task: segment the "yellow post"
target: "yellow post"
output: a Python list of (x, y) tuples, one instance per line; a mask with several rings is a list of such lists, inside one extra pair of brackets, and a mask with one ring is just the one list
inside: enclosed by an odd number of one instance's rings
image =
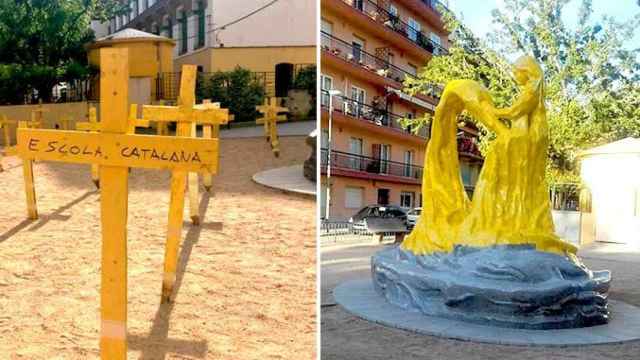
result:
[(277, 122), (288, 120), (286, 116), (279, 113), (288, 112), (288, 108), (278, 106), (278, 99), (274, 97), (269, 99), (265, 99), (264, 105), (255, 107), (263, 116), (256, 120), (256, 124), (264, 124), (265, 135), (267, 140), (270, 144), (273, 152), (276, 157), (279, 157), (279, 142), (277, 130)]
[[(203, 138), (219, 138), (219, 132), (220, 124), (203, 124)], [(210, 192), (212, 185), (212, 174), (209, 172), (205, 172), (203, 175), (203, 185), (206, 191)], [(220, 109), (220, 103), (212, 103), (210, 99), (203, 99), (203, 106), (209, 106), (213, 108)], [(232, 115), (228, 115), (228, 121), (232, 121)]]
[[(190, 172), (188, 175), (189, 204), (190, 212), (190, 217), (192, 221), (192, 224), (196, 226), (200, 224), (199, 211), (199, 204), (198, 173)], [(196, 139), (197, 135), (197, 126), (194, 121), (191, 125), (190, 136)]]
[[(91, 177), (93, 182), (95, 186), (99, 189), (100, 187), (99, 168), (97, 164), (92, 164), (91, 167)], [(97, 112), (95, 107), (90, 107), (89, 110), (89, 122), (92, 123), (97, 124)]]
[[(179, 245), (182, 231), (184, 203), (184, 195), (187, 177), (187, 173), (182, 170), (176, 170), (172, 171), (170, 205), (167, 238), (165, 252), (164, 272), (162, 292), (162, 303), (170, 303), (174, 284), (175, 284)], [(183, 65), (182, 70), (180, 88), (178, 103), (179, 112), (187, 118), (191, 115), (195, 101), (195, 91), (196, 71), (197, 69), (195, 65)], [(177, 121), (176, 136), (191, 136), (191, 125), (187, 122)]]
[[(26, 201), (28, 218), (34, 220), (38, 218), (36, 199), (35, 190), (34, 178), (33, 173), (33, 160), (29, 159), (23, 159), (23, 173), (25, 189), (25, 197)], [(19, 121), (19, 128), (27, 128), (28, 126), (27, 122)]]
[[(126, 231), (127, 219), (128, 179), (128, 167), (108, 166), (101, 166), (99, 181), (102, 187), (101, 192), (102, 249), (101, 323), (101, 339), (100, 346), (102, 359), (126, 360), (127, 356), (126, 330), (127, 314), (127, 235)], [(118, 49), (101, 49), (100, 55), (101, 133), (106, 134), (123, 134), (127, 132), (128, 126), (127, 106), (128, 100), (128, 83), (129, 79), (128, 52)]]

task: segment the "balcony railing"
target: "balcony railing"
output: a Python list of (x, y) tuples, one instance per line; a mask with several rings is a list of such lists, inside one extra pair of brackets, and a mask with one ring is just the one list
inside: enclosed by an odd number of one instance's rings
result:
[(345, 60), (375, 73), (380, 76), (390, 78), (398, 82), (403, 82), (406, 77), (416, 78), (416, 75), (404, 70), (397, 66), (391, 64), (387, 61), (371, 54), (343, 40), (321, 31), (321, 40), (322, 48), (332, 54)]
[(440, 1), (436, 0), (422, 0), (420, 1), (438, 13), (441, 14), (441, 12), (439, 9), (439, 7), (441, 7), (446, 10), (449, 8)]
[[(331, 165), (332, 169), (341, 169), (380, 175), (388, 175), (415, 179), (418, 180), (422, 178), (422, 174), (423, 168), (420, 166), (387, 160), (339, 151), (332, 150)], [(326, 168), (328, 159), (328, 149), (325, 148), (321, 150), (321, 166)]]
[(341, 0), (348, 4), (358, 11), (363, 13), (375, 21), (383, 25), (400, 34), (406, 38), (434, 55), (448, 54), (445, 48), (431, 40), (427, 35), (402, 21), (399, 16), (391, 13), (386, 9), (381, 7), (371, 0)]
[[(384, 126), (394, 128), (401, 131), (407, 131), (400, 127), (398, 120), (402, 119), (403, 116), (392, 113), (379, 106), (370, 105), (344, 96), (334, 96), (333, 107), (335, 111), (343, 113), (345, 115), (373, 123), (379, 126)], [(328, 109), (329, 103), (329, 94), (327, 90), (322, 90), (321, 99), (321, 106)]]

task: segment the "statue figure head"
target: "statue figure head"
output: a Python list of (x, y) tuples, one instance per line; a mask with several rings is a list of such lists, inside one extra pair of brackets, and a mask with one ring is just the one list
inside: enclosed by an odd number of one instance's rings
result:
[(539, 83), (542, 81), (543, 73), (541, 68), (534, 58), (530, 56), (524, 56), (519, 57), (514, 64), (513, 70), (513, 74), (516, 81), (519, 85), (523, 86), (532, 81)]

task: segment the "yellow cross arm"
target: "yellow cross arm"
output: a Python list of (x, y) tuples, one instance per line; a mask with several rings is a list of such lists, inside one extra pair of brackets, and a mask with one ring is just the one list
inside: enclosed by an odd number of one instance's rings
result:
[(4, 150), (4, 155), (9, 156), (14, 156), (18, 154), (16, 146), (12, 146), (8, 147), (5, 147)]
[(216, 174), (218, 166), (218, 139), (211, 139), (176, 137), (159, 137), (155, 136), (107, 133), (89, 133), (78, 131), (68, 131), (33, 129), (18, 129), (18, 155), (24, 159), (37, 159), (42, 160), (97, 164), (103, 166), (136, 167), (163, 169), (175, 169), (195, 172), (207, 171)]
[(102, 126), (101, 127), (101, 123), (93, 122), (77, 122), (76, 125), (76, 130), (81, 131), (100, 131)]
[[(286, 115), (279, 115), (275, 117), (276, 122), (286, 121), (287, 119)], [(263, 117), (261, 118), (256, 119), (256, 124), (264, 124), (265, 122), (266, 121), (270, 119)]]
[(142, 119), (154, 121), (159, 122), (164, 122), (179, 121), (181, 117), (180, 113), (177, 107), (172, 106), (154, 105), (143, 105), (142, 115)]
[(212, 125), (221, 124), (227, 124), (229, 120), (229, 116), (228, 109), (210, 108), (196, 105), (192, 114), (196, 123), (201, 124), (208, 124)]

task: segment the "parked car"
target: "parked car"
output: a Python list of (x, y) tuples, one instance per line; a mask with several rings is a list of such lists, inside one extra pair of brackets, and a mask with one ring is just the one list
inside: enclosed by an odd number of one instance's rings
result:
[(407, 224), (410, 229), (411, 229), (416, 225), (417, 221), (421, 214), (421, 207), (417, 207), (412, 209), (407, 212)]
[(352, 225), (354, 230), (359, 231), (375, 233), (388, 232), (402, 232), (407, 230), (407, 214), (402, 208), (392, 205), (370, 205), (363, 208), (350, 218), (349, 221)]

